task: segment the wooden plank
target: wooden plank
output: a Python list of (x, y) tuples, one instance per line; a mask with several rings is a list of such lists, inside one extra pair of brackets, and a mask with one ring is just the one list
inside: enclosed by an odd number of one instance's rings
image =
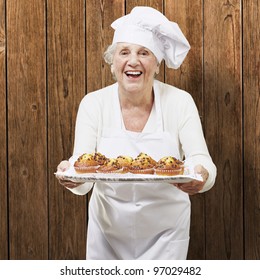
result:
[(202, 50), (203, 44), (202, 23), (203, 14), (202, 0), (189, 1), (189, 0), (182, 1), (174, 0), (175, 1), (165, 0), (165, 14), (169, 20), (176, 22), (179, 26), (192, 47), (191, 48), (187, 56), (179, 69), (175, 70), (170, 69), (166, 69), (166, 82), (189, 92), (193, 97), (202, 116), (203, 114), (203, 79), (202, 81), (203, 55)]
[[(104, 62), (103, 55), (108, 46), (112, 43), (114, 31), (110, 25), (116, 19), (123, 15), (125, 10), (124, 1), (118, 1), (114, 0), (106, 1), (86, 1), (86, 35), (87, 57), (87, 73), (86, 71), (87, 79), (87, 93), (88, 93), (101, 88), (109, 85), (115, 82), (112, 77), (110, 67)], [(88, 195), (88, 200), (89, 202), (92, 193), (92, 190)]]
[(258, 1), (248, 0), (250, 1), (243, 1), (243, 63), (244, 107), (244, 193), (245, 234), (245, 259), (260, 259), (260, 217), (259, 213), (260, 205), (260, 142), (260, 98), (259, 94), (260, 90), (260, 74), (259, 70), (260, 52), (259, 46), (260, 36), (260, 13)]
[(240, 20), (241, 8), (239, 0), (229, 1), (220, 0), (218, 1), (204, 1), (204, 76), (205, 92), (204, 90), (205, 104), (204, 108), (205, 116), (204, 121), (207, 139), (213, 159), (218, 169), (218, 174), (215, 186), (207, 195), (206, 204), (206, 259), (243, 259), (243, 180), (242, 175), (243, 171), (242, 160), (242, 102), (240, 69), (241, 63), (240, 57), (241, 53)]
[(72, 155), (76, 115), (79, 103), (85, 92), (85, 1), (61, 0), (57, 1), (47, 1), (48, 51), (47, 57), (48, 65), (48, 152), (49, 164), (48, 163), (49, 176), (49, 259), (85, 259), (86, 255), (86, 196), (77, 196), (61, 186), (53, 175), (59, 162), (64, 159), (68, 159)]
[[(203, 121), (203, 74), (202, 76), (203, 70), (202, 41), (203, 37), (202, 30), (203, 17), (202, 10), (202, 0), (188, 1), (190, 0), (180, 1), (175, 0), (173, 1), (166, 0), (165, 3), (165, 13), (169, 20), (176, 22), (179, 26), (192, 47), (186, 58), (178, 70), (166, 69), (166, 82), (180, 88), (185, 90), (191, 94), (198, 108), (198, 109)], [(188, 257), (190, 259), (205, 259), (205, 222), (204, 215), (205, 205), (204, 201), (205, 193), (191, 197), (192, 209), (191, 219), (190, 242)]]
[[(202, 8), (203, 0), (187, 1), (166, 0), (91, 1), (74, 1), (32, 1), (0, 0), (0, 144), (0, 194), (0, 259), (77, 259), (85, 259), (86, 210), (85, 197), (77, 197), (61, 187), (52, 174), (60, 160), (69, 157), (72, 151), (75, 119), (79, 101), (85, 93), (102, 87), (113, 82), (109, 69), (102, 60), (102, 55), (106, 46), (111, 43), (113, 31), (110, 27), (110, 23), (136, 5), (149, 5), (164, 11), (168, 17), (179, 23), (192, 48), (180, 70), (167, 70), (166, 81), (186, 90), (192, 94), (203, 118), (204, 129), (209, 148), (218, 169), (218, 175), (215, 187), (205, 195), (192, 197), (192, 219), (189, 258), (208, 259), (260, 259), (259, 231), (260, 225), (258, 210), (260, 206), (259, 181), (259, 75), (258, 63), (259, 59), (259, 8), (256, 1), (243, 1), (243, 84), (244, 116), (241, 111), (242, 103), (240, 68), (241, 61), (240, 34), (240, 1), (206, 1)], [(48, 77), (46, 77), (46, 66), (45, 23), (48, 27)], [(48, 121), (46, 113), (46, 78), (48, 82)], [(50, 241), (48, 254), (48, 224), (47, 217), (49, 201), (49, 231)], [(242, 187), (242, 163), (244, 159), (244, 191)], [(242, 154), (242, 118), (243, 116), (244, 152)], [(243, 237), (243, 190), (244, 192), (244, 242)], [(9, 194), (7, 190), (7, 166), (9, 171)], [(5, 38), (8, 34), (8, 46), (5, 53)], [(8, 215), (10, 227), (10, 236), (8, 236)], [(10, 239), (10, 257), (8, 251), (8, 239)], [(205, 42), (201, 32), (204, 28)], [(203, 23), (202, 10), (206, 17)], [(9, 152), (5, 141), (8, 140)], [(49, 199), (47, 194), (49, 184)], [(9, 128), (7, 137), (7, 123)], [(6, 69), (5, 58), (8, 64)], [(47, 152), (49, 160), (47, 165)], [(47, 15), (48, 21), (44, 22)]]
[[(126, 13), (130, 13), (132, 9), (136, 6), (148, 6), (158, 10), (158, 11), (163, 12), (163, 8), (164, 8), (163, 4), (164, 0), (130, 0), (126, 1)], [(164, 74), (165, 76), (165, 64), (163, 61), (160, 66), (160, 70), (158, 75), (156, 77), (157, 80), (164, 81), (165, 79)]]
[(45, 40), (45, 1), (19, 1), (11, 0), (6, 2), (7, 12), (7, 35), (8, 39), (7, 52), (8, 118), (8, 162), (9, 194), (9, 218), (10, 259), (48, 259), (48, 254), (47, 186), (47, 164), (46, 151), (47, 147), (46, 134), (46, 92), (45, 79), (46, 75)]
[(130, 13), (133, 8), (137, 6), (146, 6), (151, 7), (158, 10), (158, 11), (163, 12), (163, 4), (164, 0), (127, 0), (126, 3), (126, 13)]
[(87, 59), (87, 92), (90, 92), (99, 89), (115, 82), (112, 77), (111, 73), (110, 68), (105, 62), (103, 58), (103, 54), (107, 47), (112, 43), (113, 35), (113, 30), (111, 26), (110, 26), (113, 21), (124, 14), (124, 1), (115, 1), (117, 0), (106, 1), (86, 1), (86, 11), (87, 15), (86, 20), (86, 24), (87, 28), (86, 33)]
[(0, 176), (1, 180), (0, 187), (0, 229), (1, 227), (0, 234), (0, 259), (3, 260), (8, 259), (8, 224), (7, 201), (7, 157), (6, 152), (7, 148), (6, 141), (7, 137), (6, 116), (6, 62), (6, 54), (5, 50), (6, 46), (5, 39), (5, 2), (4, 0), (0, 0), (0, 86), (0, 132)]

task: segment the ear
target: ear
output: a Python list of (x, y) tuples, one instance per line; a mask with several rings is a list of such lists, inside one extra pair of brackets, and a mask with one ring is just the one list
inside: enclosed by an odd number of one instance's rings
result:
[(113, 76), (114, 74), (114, 67), (112, 63), (111, 66), (110, 65), (111, 68), (111, 72)]
[(155, 74), (158, 75), (160, 70), (160, 64), (158, 64), (156, 69)]

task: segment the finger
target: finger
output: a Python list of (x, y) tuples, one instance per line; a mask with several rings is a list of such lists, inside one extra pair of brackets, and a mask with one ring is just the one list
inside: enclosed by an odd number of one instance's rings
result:
[(75, 188), (81, 185), (83, 183), (75, 183), (69, 182), (71, 183), (66, 183), (64, 186), (71, 189)]
[(69, 161), (65, 160), (66, 161), (62, 161), (57, 167), (57, 171), (63, 172), (69, 169), (70, 165)]
[(63, 186), (67, 188), (73, 188), (77, 187), (78, 184), (73, 182), (64, 180), (62, 181), (59, 180), (59, 183)]
[(195, 194), (199, 192), (203, 188), (203, 184), (196, 184), (192, 183), (190, 184), (186, 183), (184, 184), (180, 184), (176, 187), (179, 189), (184, 192), (188, 193), (189, 194)]
[(73, 183), (69, 182), (65, 182), (63, 185), (64, 187), (69, 188), (74, 188), (77, 186)]
[(195, 173), (200, 174), (202, 176), (203, 180), (203, 182), (206, 182), (208, 178), (209, 174), (207, 170), (201, 165), (197, 165), (196, 167), (195, 165), (194, 171), (195, 169)]

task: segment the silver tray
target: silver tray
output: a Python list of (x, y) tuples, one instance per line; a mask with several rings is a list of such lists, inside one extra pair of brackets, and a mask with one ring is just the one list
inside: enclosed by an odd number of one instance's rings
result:
[(111, 173), (107, 174), (103, 173), (93, 173), (77, 174), (73, 168), (69, 170), (64, 172), (55, 172), (56, 177), (76, 182), (107, 182), (120, 183), (125, 182), (142, 183), (148, 183), (146, 182), (155, 183), (161, 182), (168, 183), (185, 183), (194, 180), (202, 181), (202, 178), (200, 174), (195, 174), (189, 173), (189, 170), (185, 170), (185, 175), (169, 176), (152, 175), (146, 174), (142, 174), (124, 173), (126, 174)]

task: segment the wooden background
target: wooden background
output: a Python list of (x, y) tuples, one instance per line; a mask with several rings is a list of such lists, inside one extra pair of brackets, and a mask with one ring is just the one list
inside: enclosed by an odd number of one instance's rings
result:
[(112, 83), (109, 67), (102, 60), (103, 51), (112, 39), (111, 22), (132, 9), (135, 5), (150, 5), (165, 13), (168, 18), (178, 23), (192, 46), (190, 53), (179, 70), (170, 70), (161, 68), (160, 79), (190, 92), (194, 98), (199, 109), (208, 146), (218, 171), (215, 187), (207, 193), (192, 197), (192, 220), (189, 259), (260, 259), (260, 81), (260, 52), (259, 48), (260, 30), (260, 4), (258, 0), (150, 0), (145, 1), (101, 0), (0, 0), (0, 174), (0, 259), (85, 259), (87, 216), (87, 197), (74, 195), (59, 185), (53, 174), (58, 163), (72, 154), (75, 119), (79, 103), (84, 94)]

